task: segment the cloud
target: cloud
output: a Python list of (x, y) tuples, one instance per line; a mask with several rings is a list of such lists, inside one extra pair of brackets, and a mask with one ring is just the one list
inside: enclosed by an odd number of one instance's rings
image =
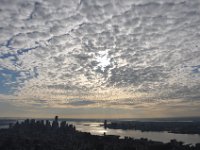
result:
[[(100, 1), (94, 0), (49, 1), (43, 0), (36, 1), (8, 0), (0, 0), (0, 31), (1, 35), (0, 40), (0, 50), (1, 86), (0, 90), (2, 94), (6, 95), (5, 90), (11, 91), (7, 99), (12, 95), (17, 99), (14, 103), (26, 103), (48, 105), (52, 105), (62, 104), (66, 106), (66, 99), (75, 99), (78, 97), (89, 97), (89, 101), (74, 101), (67, 103), (76, 106), (95, 105), (99, 103), (106, 106), (115, 106), (116, 102), (112, 103), (118, 96), (118, 105), (125, 105), (132, 108), (136, 98), (138, 103), (149, 104), (149, 99), (152, 99), (151, 104), (157, 104), (154, 100), (170, 100), (181, 99), (199, 101), (199, 85), (200, 81), (199, 70), (200, 55), (199, 48), (199, 36), (200, 12), (199, 8), (200, 4), (199, 0), (187, 1), (177, 0), (177, 2), (160, 0), (152, 1), (143, 0), (141, 1), (110, 1), (104, 0)], [(142, 95), (138, 99), (138, 92)], [(45, 104), (41, 101), (45, 99)], [(6, 100), (6, 96), (2, 97)]]

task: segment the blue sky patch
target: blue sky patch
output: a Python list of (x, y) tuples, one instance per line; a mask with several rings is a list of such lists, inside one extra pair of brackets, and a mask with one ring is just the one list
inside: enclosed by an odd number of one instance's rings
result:
[(18, 82), (17, 84), (17, 77), (21, 76), (20, 75), (20, 73), (18, 72), (6, 69), (1, 69), (3, 70), (0, 70), (0, 94), (10, 94), (14, 92), (16, 90)]

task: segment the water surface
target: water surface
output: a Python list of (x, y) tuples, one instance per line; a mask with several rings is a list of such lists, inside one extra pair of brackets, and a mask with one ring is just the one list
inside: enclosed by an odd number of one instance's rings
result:
[(112, 129), (104, 129), (104, 128), (100, 122), (69, 122), (75, 125), (77, 130), (84, 132), (89, 132), (94, 135), (103, 135), (105, 132), (107, 136), (108, 135), (118, 135), (122, 138), (126, 137), (124, 136), (135, 138), (135, 139), (146, 138), (150, 140), (163, 142), (166, 143), (171, 141), (169, 140), (176, 139), (177, 141), (181, 141), (185, 143), (183, 144), (190, 144), (195, 145), (196, 143), (200, 143), (200, 135), (196, 134), (182, 134), (163, 132), (143, 132), (139, 130), (130, 130)]

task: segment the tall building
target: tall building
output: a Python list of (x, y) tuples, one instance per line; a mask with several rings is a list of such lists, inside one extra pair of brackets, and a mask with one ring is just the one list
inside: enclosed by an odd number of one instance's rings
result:
[(55, 116), (55, 119), (52, 124), (52, 128), (55, 129), (59, 128), (58, 117), (59, 116)]
[(59, 122), (58, 121), (58, 116), (55, 116), (55, 121)]
[(107, 126), (107, 120), (104, 120), (104, 127), (106, 130)]

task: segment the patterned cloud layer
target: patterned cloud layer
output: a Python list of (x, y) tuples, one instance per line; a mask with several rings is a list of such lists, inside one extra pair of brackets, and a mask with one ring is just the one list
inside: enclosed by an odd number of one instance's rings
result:
[(136, 107), (144, 107), (155, 104), (169, 103), (173, 105), (182, 103), (187, 106), (190, 102), (194, 103), (199, 109), (200, 91), (200, 0), (167, 0), (140, 0), (142, 1), (131, 0), (36, 0), (25, 1), (21, 0), (0, 0), (0, 88), (1, 100), (10, 101), (19, 105), (26, 104), (59, 107), (80, 107), (87, 106), (94, 107), (98, 106), (131, 108)]

